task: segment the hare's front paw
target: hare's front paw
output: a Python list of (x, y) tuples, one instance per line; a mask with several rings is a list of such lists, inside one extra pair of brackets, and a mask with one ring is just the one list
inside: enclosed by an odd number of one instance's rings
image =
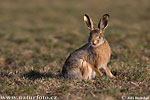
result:
[(113, 75), (109, 77), (115, 79), (117, 77)]

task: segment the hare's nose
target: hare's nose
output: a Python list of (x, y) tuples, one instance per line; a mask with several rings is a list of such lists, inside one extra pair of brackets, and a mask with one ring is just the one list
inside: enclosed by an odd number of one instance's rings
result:
[(97, 43), (97, 41), (93, 41), (93, 45), (96, 45)]

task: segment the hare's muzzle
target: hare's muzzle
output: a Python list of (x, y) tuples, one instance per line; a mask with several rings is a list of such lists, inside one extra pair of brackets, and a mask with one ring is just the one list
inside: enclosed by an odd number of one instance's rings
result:
[(94, 42), (93, 40), (91, 44), (95, 46), (96, 45), (100, 42), (98, 40), (94, 40)]

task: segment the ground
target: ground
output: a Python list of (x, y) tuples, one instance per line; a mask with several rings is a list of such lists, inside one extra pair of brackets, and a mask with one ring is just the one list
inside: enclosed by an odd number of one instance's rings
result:
[[(56, 95), (58, 100), (121, 100), (122, 96), (128, 97), (129, 96), (133, 97), (137, 96), (139, 97), (150, 96), (150, 27), (150, 0), (85, 0), (17, 0), (1, 0), (0, 3), (0, 96), (34, 96), (38, 95), (51, 97)], [(108, 66), (116, 77), (116, 79), (111, 79), (105, 75), (101, 77), (97, 77), (92, 80), (83, 80), (81, 81), (77, 80), (73, 81), (64, 79), (60, 74), (63, 64), (69, 53), (88, 42), (89, 31), (85, 25), (83, 19), (85, 13), (89, 14), (95, 21), (97, 23), (102, 15), (106, 13), (110, 14), (109, 25), (105, 32), (105, 35), (111, 47), (112, 53), (111, 59)]]

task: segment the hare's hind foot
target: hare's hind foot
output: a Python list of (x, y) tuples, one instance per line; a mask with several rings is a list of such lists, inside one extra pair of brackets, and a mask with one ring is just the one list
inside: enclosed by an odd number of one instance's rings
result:
[(111, 78), (115, 78), (115, 76), (111, 73), (110, 69), (106, 66), (105, 66), (103, 67), (102, 67), (106, 73), (106, 75), (110, 77)]

